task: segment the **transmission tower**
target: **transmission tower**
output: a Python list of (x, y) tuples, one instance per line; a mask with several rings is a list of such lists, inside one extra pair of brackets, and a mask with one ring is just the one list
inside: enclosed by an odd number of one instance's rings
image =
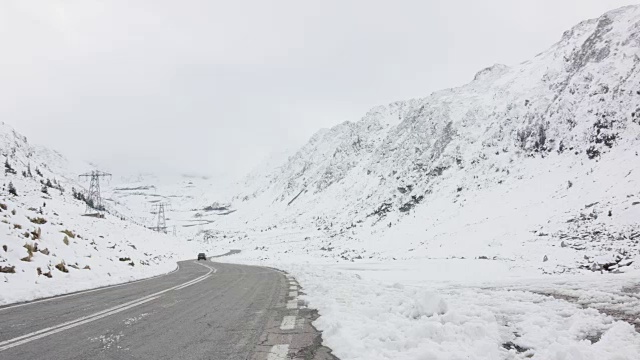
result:
[(90, 186), (86, 196), (86, 202), (87, 206), (85, 212), (88, 213), (92, 210), (103, 211), (104, 207), (102, 201), (100, 190), (100, 178), (108, 178), (112, 176), (110, 173), (103, 172), (96, 170), (94, 170), (89, 173), (79, 175), (79, 177), (85, 179), (90, 178)]
[(167, 228), (165, 211), (168, 207), (168, 204), (164, 203), (158, 203), (154, 205), (154, 212), (157, 216), (157, 226), (150, 228), (158, 232), (162, 232), (166, 234), (167, 232)]

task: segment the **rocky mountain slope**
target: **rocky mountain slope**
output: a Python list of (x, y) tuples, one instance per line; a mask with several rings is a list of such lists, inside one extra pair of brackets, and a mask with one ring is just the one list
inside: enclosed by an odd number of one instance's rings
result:
[[(348, 122), (320, 131), (282, 165), (248, 177), (233, 202), (238, 211), (215, 222), (217, 228), (235, 232), (249, 225), (255, 232), (271, 231), (275, 244), (296, 231), (313, 229), (314, 242), (305, 242), (302, 234), (299, 244), (273, 245), (283, 251), (294, 248), (343, 259), (415, 257), (462, 257), (537, 261), (545, 271), (563, 271), (580, 267), (618, 269), (620, 262), (629, 263), (638, 255), (640, 204), (640, 6), (627, 6), (579, 24), (564, 33), (558, 42), (529, 61), (513, 66), (495, 65), (482, 70), (465, 86), (440, 91), (425, 97), (374, 108), (358, 122)], [(246, 248), (265, 244), (260, 241), (247, 243)]]

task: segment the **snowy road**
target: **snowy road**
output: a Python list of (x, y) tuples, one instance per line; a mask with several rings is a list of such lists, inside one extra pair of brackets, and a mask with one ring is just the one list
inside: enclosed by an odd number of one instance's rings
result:
[(288, 356), (314, 356), (318, 359), (330, 358), (326, 349), (319, 346), (319, 334), (310, 324), (314, 312), (300, 307), (297, 299), (299, 287), (295, 280), (282, 273), (267, 268), (205, 262), (186, 261), (179, 263), (179, 270), (165, 276), (128, 284), (23, 304), (0, 308), (0, 359), (116, 359), (284, 359)]

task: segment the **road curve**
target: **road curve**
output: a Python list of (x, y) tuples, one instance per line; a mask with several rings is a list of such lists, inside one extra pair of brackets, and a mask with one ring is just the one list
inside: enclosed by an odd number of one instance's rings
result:
[(209, 262), (185, 261), (179, 263), (179, 270), (167, 275), (138, 282), (65, 296), (0, 308), (0, 359), (212, 359), (275, 360), (295, 358), (300, 359), (335, 359), (327, 348), (322, 347), (320, 334), (310, 325), (316, 313), (301, 306), (297, 298), (301, 289), (294, 279), (281, 272), (267, 268)]

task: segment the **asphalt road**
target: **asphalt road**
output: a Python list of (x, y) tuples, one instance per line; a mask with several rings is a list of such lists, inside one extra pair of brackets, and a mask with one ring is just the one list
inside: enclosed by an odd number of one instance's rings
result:
[(297, 297), (301, 290), (295, 279), (281, 272), (268, 268), (215, 263), (209, 261), (186, 261), (179, 263), (179, 269), (167, 275), (138, 282), (0, 308), (0, 359), (221, 359), (274, 360), (294, 358), (299, 359), (335, 359), (327, 348), (321, 346), (321, 336), (311, 325), (315, 312), (302, 306)]

